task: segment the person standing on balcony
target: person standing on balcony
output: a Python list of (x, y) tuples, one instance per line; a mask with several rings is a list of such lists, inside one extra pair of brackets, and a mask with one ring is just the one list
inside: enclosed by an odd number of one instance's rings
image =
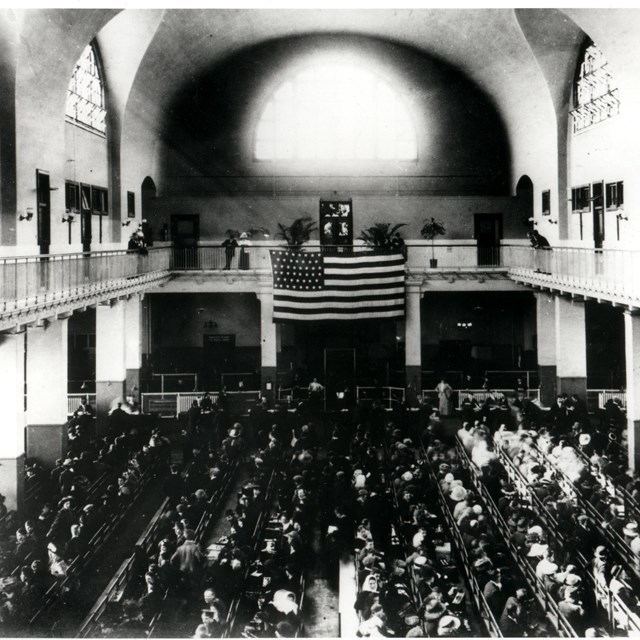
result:
[(242, 232), (239, 239), (238, 244), (240, 248), (239, 268), (245, 270), (250, 268), (250, 253), (249, 248), (251, 244), (249, 237), (251, 236), (246, 232)]
[(441, 416), (448, 416), (451, 412), (450, 400), (453, 390), (452, 388), (443, 377), (434, 390), (438, 393), (439, 403), (439, 411)]
[(222, 246), (225, 250), (225, 265), (224, 270), (230, 270), (232, 261), (235, 254), (236, 249), (239, 245), (234, 235), (230, 235), (228, 238), (223, 241)]

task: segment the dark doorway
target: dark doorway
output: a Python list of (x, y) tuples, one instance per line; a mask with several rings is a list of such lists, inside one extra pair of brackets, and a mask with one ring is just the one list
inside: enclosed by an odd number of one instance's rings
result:
[(82, 184), (80, 188), (80, 205), (81, 239), (83, 248), (83, 252), (88, 252), (91, 250), (92, 234), (92, 219), (91, 196), (91, 189), (89, 185)]
[(173, 267), (179, 269), (193, 269), (198, 268), (199, 263), (198, 258), (197, 245), (199, 238), (199, 215), (195, 214), (188, 215), (172, 215), (170, 223), (171, 225), (171, 238), (173, 245), (173, 255), (174, 263)]
[(477, 242), (477, 262), (478, 266), (500, 266), (500, 241), (502, 237), (502, 214), (475, 214), (474, 219), (474, 236)]
[[(141, 187), (141, 219), (147, 220), (147, 227), (151, 229), (152, 225), (156, 227), (155, 212), (156, 187), (152, 178), (148, 176), (143, 181)], [(158, 235), (157, 238), (161, 240), (167, 240), (166, 231), (163, 238), (163, 234)], [(155, 239), (153, 236), (153, 229), (151, 232), (151, 240)], [(155, 231), (160, 232), (160, 230)]]
[(235, 338), (235, 334), (203, 335), (203, 351), (202, 372), (204, 380), (208, 382), (211, 388), (221, 385), (221, 373), (232, 372), (235, 366), (235, 349), (236, 345)]
[(39, 247), (39, 251), (41, 255), (49, 254), (51, 239), (51, 213), (50, 190), (50, 177), (48, 173), (36, 169), (36, 181), (38, 209), (37, 210), (37, 240)]
[(594, 182), (592, 186), (593, 219), (594, 248), (602, 248), (605, 237), (604, 203), (603, 192), (603, 182)]
[(324, 356), (325, 404), (325, 409), (332, 410), (341, 405), (342, 398), (338, 395), (348, 389), (352, 397), (354, 395), (356, 371), (356, 351), (353, 347), (343, 349), (324, 349)]

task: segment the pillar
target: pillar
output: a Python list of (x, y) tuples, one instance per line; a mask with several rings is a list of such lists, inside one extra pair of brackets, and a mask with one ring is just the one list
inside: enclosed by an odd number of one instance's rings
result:
[(556, 356), (557, 378), (557, 392), (569, 394), (576, 393), (586, 402), (587, 374), (585, 308), (584, 301), (558, 296), (555, 299), (556, 321)]
[(27, 382), (26, 439), (26, 455), (30, 458), (35, 458), (46, 466), (53, 467), (56, 459), (65, 456), (67, 449), (67, 433), (66, 426), (68, 415), (67, 387), (68, 381), (68, 319), (59, 319), (51, 322), (45, 321), (42, 326), (28, 328), (26, 339), (27, 356), (26, 373)]
[(261, 391), (268, 399), (270, 403), (273, 400), (276, 383), (277, 359), (277, 336), (276, 325), (273, 321), (273, 294), (272, 290), (263, 290), (257, 294), (260, 301), (261, 317), (260, 316), (261, 338)]
[(540, 400), (543, 405), (550, 406), (553, 402), (556, 395), (556, 324), (555, 301), (553, 295), (545, 293), (536, 293), (536, 316), (537, 356), (540, 387)]
[(412, 386), (417, 393), (421, 393), (421, 371), (422, 367), (421, 356), (422, 345), (421, 340), (421, 301), (422, 295), (419, 284), (406, 284), (406, 291), (405, 318), (405, 360), (406, 386)]
[(24, 377), (25, 333), (20, 334), (0, 334), (0, 403), (3, 415), (0, 431), (0, 491), (5, 497), (5, 503), (8, 510), (22, 509), (24, 493), (25, 424), (24, 419)]
[(126, 362), (125, 358), (126, 338), (125, 303), (119, 300), (111, 305), (99, 305), (96, 310), (96, 384), (97, 430), (99, 435), (105, 435), (108, 424), (108, 413), (116, 404), (119, 400), (124, 401), (126, 393)]
[[(142, 301), (140, 296), (135, 295), (124, 303), (125, 309), (125, 349), (126, 391), (127, 395), (133, 395), (137, 401), (140, 397), (139, 393), (140, 385), (140, 372), (142, 365)], [(135, 387), (139, 390), (136, 394), (131, 394), (131, 390)]]
[(627, 428), (629, 467), (635, 470), (640, 467), (640, 343), (640, 314), (625, 311), (624, 319), (625, 333), (625, 353), (626, 387)]

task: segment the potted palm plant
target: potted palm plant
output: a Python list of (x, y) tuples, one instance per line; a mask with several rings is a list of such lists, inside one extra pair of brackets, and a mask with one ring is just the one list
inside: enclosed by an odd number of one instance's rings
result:
[(406, 226), (406, 223), (399, 223), (392, 226), (390, 223), (375, 223), (374, 225), (362, 231), (359, 239), (364, 241), (368, 245), (377, 248), (382, 248), (389, 249), (393, 248), (396, 234), (401, 227)]
[(434, 241), (437, 236), (444, 235), (446, 231), (443, 223), (437, 220), (433, 217), (429, 220), (425, 220), (421, 232), (422, 237), (431, 241), (432, 251), (432, 257), (430, 260), (430, 268), (437, 268), (437, 260), (435, 257)]
[(285, 240), (290, 251), (299, 251), (301, 247), (305, 242), (309, 241), (311, 233), (317, 229), (317, 223), (309, 217), (301, 217), (294, 220), (291, 225), (285, 225), (278, 223), (279, 230), (275, 237)]

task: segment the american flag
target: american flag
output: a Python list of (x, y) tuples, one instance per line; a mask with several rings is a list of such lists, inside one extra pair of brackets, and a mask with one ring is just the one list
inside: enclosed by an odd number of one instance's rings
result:
[(402, 317), (404, 313), (404, 257), (399, 253), (378, 254), (371, 252), (336, 254), (328, 255), (316, 252), (271, 251), (274, 297), (273, 320), (348, 320)]

